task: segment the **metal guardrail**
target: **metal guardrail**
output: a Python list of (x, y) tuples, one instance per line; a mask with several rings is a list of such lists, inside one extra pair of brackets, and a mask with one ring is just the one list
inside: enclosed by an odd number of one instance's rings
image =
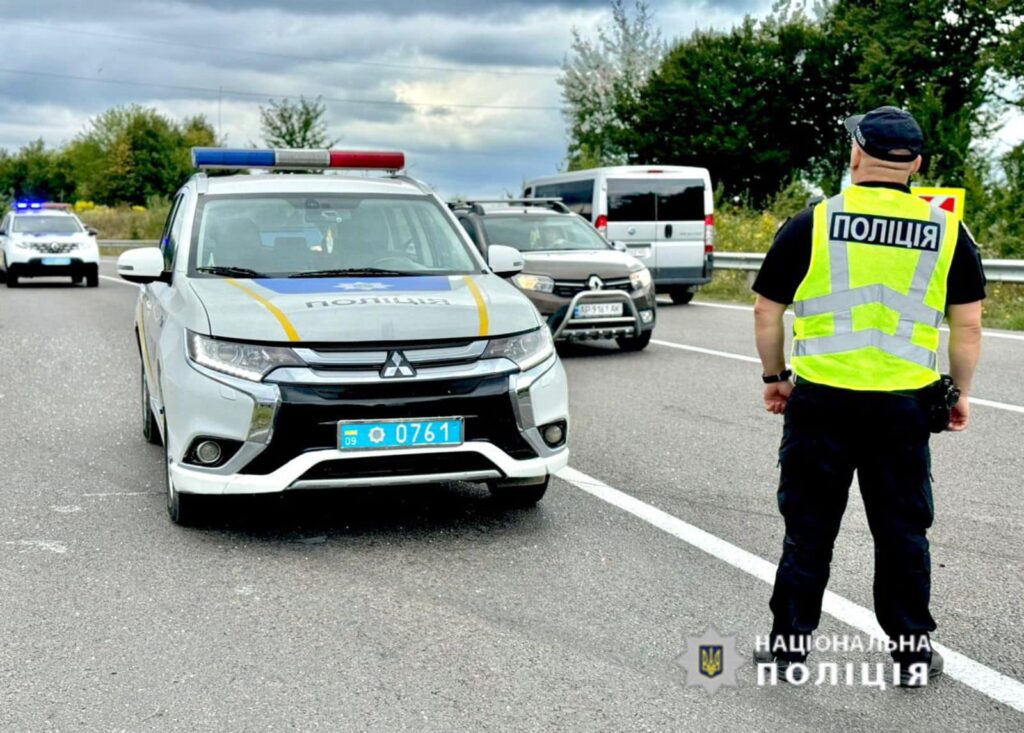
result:
[[(990, 282), (1024, 283), (1024, 259), (985, 259), (982, 264), (987, 278)], [(758, 271), (765, 257), (764, 253), (729, 252), (716, 250), (714, 257), (714, 265), (716, 269), (744, 271), (754, 273)]]
[[(983, 265), (987, 279), (992, 282), (1024, 283), (1024, 259), (985, 259)], [(733, 252), (716, 250), (714, 254), (714, 265), (716, 269), (745, 271), (755, 273), (759, 270), (764, 259), (764, 253)], [(98, 244), (101, 249), (122, 251), (139, 247), (158, 246), (158, 240), (99, 240)]]
[(160, 245), (159, 240), (99, 240), (95, 243), (99, 246), (99, 251), (105, 255), (117, 254), (119, 255), (126, 250), (133, 250), (142, 247), (156, 247)]

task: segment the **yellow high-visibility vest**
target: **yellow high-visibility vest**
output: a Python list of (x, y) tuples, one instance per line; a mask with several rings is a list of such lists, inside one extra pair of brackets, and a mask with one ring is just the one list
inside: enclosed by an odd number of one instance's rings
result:
[(940, 326), (946, 306), (947, 281), (958, 236), (958, 226), (954, 216), (913, 195), (897, 190), (854, 185), (817, 205), (813, 213), (812, 255), (810, 267), (796, 294), (792, 366), (797, 375), (816, 383), (847, 389), (886, 391), (919, 389), (939, 379), (937, 356)]

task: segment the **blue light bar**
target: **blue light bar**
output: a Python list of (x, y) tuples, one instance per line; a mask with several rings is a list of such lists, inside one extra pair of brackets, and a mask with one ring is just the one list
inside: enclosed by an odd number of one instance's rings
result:
[(224, 167), (228, 168), (275, 167), (275, 155), (273, 150), (217, 148), (192, 148), (193, 164), (197, 167)]
[(25, 210), (29, 209), (36, 210), (43, 208), (42, 203), (38, 202), (19, 201), (14, 203), (17, 210)]

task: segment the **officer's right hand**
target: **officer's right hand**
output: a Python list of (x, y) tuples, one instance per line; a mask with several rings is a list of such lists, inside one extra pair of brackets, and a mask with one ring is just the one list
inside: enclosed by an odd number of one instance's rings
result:
[(792, 393), (794, 386), (792, 382), (787, 380), (778, 383), (766, 384), (764, 392), (764, 403), (768, 412), (775, 414), (783, 414), (790, 395)]
[(961, 395), (956, 405), (954, 405), (951, 411), (951, 416), (949, 428), (950, 431), (959, 432), (966, 430), (969, 424), (970, 407), (968, 399), (966, 395)]

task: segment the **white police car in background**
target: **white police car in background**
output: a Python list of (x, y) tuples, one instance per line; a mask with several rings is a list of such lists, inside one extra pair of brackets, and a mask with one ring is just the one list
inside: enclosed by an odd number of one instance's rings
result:
[(67, 205), (35, 202), (16, 202), (13, 209), (5, 215), (0, 227), (0, 279), (5, 279), (8, 287), (16, 287), (22, 277), (70, 277), (76, 285), (84, 280), (89, 287), (97, 287), (99, 282), (98, 271), (99, 253), (94, 230), (84, 226), (78, 217), (66, 210)]
[(176, 195), (160, 247), (122, 253), (116, 268), (123, 279), (142, 284), (135, 322), (141, 362), (141, 411), (146, 438), (165, 445), (168, 511), (175, 522), (188, 523), (201, 519), (203, 496), (455, 481), (487, 482), (494, 497), (513, 505), (531, 505), (544, 495), (550, 475), (568, 464), (567, 380), (546, 325), (529, 300), (505, 280), (522, 269), (522, 257), (510, 247), (492, 247), (485, 263), (443, 202), (421, 183), (395, 173), (405, 165), (402, 153), (351, 153), (321, 150), (237, 150), (210, 148), (192, 151), (197, 167), (293, 169), (372, 168), (390, 171), (390, 176), (278, 175), (193, 176)]

